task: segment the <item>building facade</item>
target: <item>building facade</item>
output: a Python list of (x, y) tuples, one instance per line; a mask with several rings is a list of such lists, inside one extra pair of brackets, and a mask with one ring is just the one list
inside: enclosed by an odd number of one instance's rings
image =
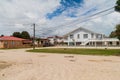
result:
[(65, 43), (69, 46), (86, 46), (84, 45), (93, 46), (119, 46), (120, 45), (120, 41), (118, 39), (114, 38), (106, 38), (104, 34), (97, 33), (81, 27), (65, 35), (64, 36), (64, 43)]
[(58, 45), (62, 45), (64, 42), (64, 41), (63, 37), (59, 36), (52, 36), (54, 37), (50, 37), (46, 38), (49, 39), (51, 45), (56, 45), (54, 46)]
[(4, 37), (0, 37), (0, 48), (19, 48), (30, 47), (31, 45), (30, 41), (29, 43), (28, 40), (20, 38), (9, 36), (2, 36)]

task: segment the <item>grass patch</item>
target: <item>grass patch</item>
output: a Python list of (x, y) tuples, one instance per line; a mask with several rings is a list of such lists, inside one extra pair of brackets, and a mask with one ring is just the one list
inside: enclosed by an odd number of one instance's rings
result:
[(101, 55), (110, 56), (108, 55), (120, 56), (120, 50), (118, 49), (80, 49), (66, 48), (51, 48), (49, 49), (41, 49), (29, 50), (26, 51), (30, 52), (34, 52), (41, 53), (39, 52), (50, 53), (56, 53), (69, 54), (76, 54), (89, 55)]

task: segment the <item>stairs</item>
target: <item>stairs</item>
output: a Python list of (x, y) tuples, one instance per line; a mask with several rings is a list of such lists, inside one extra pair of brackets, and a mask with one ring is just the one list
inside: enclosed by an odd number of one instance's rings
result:
[(91, 41), (89, 40), (86, 41), (81, 44), (81, 45), (85, 45)]

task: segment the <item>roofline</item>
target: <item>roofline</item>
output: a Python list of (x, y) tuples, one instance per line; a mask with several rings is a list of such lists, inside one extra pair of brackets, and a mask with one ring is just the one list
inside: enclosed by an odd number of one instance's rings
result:
[[(28, 39), (23, 39), (23, 38), (14, 37), (14, 36), (3, 36), (3, 37), (0, 37), (0, 39), (1, 41), (23, 41)], [(12, 38), (16, 38), (16, 39), (12, 39), (10, 40), (10, 39), (4, 39), (5, 37), (12, 37)], [(17, 39), (17, 40), (16, 39)]]
[(64, 37), (70, 34), (75, 32), (76, 31), (80, 29), (87, 31), (91, 33), (97, 34), (101, 34), (102, 33), (97, 33), (87, 29), (82, 27), (80, 27), (76, 29), (62, 36), (64, 36)]

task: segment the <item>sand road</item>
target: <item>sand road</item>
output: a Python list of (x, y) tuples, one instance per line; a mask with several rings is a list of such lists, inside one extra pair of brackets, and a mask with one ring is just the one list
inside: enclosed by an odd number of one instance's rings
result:
[(0, 50), (0, 80), (120, 80), (120, 57), (114, 56), (96, 56), (82, 55), (56, 54), (38, 53), (33, 53), (25, 52), (25, 49), (15, 49), (13, 50)]

